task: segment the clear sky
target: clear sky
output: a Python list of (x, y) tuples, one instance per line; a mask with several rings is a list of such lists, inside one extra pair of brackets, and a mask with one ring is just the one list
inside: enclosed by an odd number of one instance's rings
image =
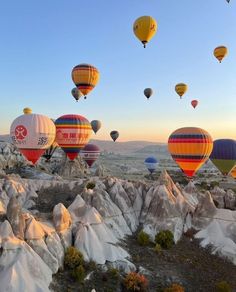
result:
[[(1, 2), (0, 13), (0, 101), (0, 134), (8, 134), (12, 120), (21, 114), (24, 107), (31, 107), (35, 113), (40, 113), (53, 118), (72, 113), (81, 114), (89, 120), (98, 119), (102, 121), (103, 126), (95, 138), (109, 140), (110, 130), (118, 130), (120, 134), (119, 141), (142, 140), (166, 142), (172, 131), (180, 127), (197, 126), (209, 131), (213, 138), (236, 138), (236, 1), (232, 0), (229, 4), (224, 0), (118, 0), (39, 0), (10, 0)], [(93, 64), (100, 72), (100, 82), (87, 98), (76, 103), (70, 92), (74, 86), (71, 77), (71, 71), (74, 66), (81, 63)], [(149, 15), (155, 18), (158, 24), (158, 31), (145, 50), (134, 35), (132, 28), (135, 19), (144, 15)], [(220, 45), (228, 46), (229, 54), (220, 65), (212, 53), (214, 48)], [(181, 101), (174, 90), (175, 84), (181, 82), (187, 83), (190, 88)], [(148, 101), (142, 94), (145, 87), (153, 88), (154, 94)], [(199, 99), (199, 105), (195, 110), (190, 106), (191, 99)]]

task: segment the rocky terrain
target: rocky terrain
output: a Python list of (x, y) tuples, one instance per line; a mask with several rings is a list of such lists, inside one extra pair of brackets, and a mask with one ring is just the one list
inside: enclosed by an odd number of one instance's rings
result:
[[(78, 285), (73, 286), (66, 273), (62, 272), (65, 250), (72, 245), (79, 249), (87, 262), (94, 261), (101, 272), (94, 272), (92, 277), (88, 277), (80, 291), (105, 291), (100, 275), (109, 267), (114, 267), (124, 273), (137, 270), (147, 275), (150, 281), (150, 291), (155, 291), (159, 286), (164, 287), (172, 282), (181, 283), (189, 291), (211, 291), (214, 283), (221, 280), (227, 280), (233, 289), (236, 289), (235, 277), (236, 269), (236, 196), (233, 190), (225, 190), (216, 185), (206, 190), (198, 183), (191, 181), (186, 184), (175, 183), (165, 169), (152, 180), (147, 179), (129, 180), (106, 175), (101, 165), (90, 172), (79, 158), (74, 162), (68, 162), (60, 152), (51, 163), (46, 163), (42, 158), (37, 167), (30, 166), (10, 143), (1, 142), (0, 165), (1, 165), (0, 184), (0, 291), (77, 291)], [(168, 229), (173, 232), (176, 245), (169, 251), (164, 251), (159, 257), (154, 253), (152, 243), (147, 247), (139, 247), (136, 240), (136, 233), (143, 228), (153, 241), (158, 230)], [(195, 280), (191, 280), (194, 274), (199, 274)], [(207, 289), (207, 278), (210, 284)], [(116, 285), (118, 292), (120, 286)], [(194, 231), (190, 236), (185, 236)], [(189, 276), (185, 275), (189, 271)]]

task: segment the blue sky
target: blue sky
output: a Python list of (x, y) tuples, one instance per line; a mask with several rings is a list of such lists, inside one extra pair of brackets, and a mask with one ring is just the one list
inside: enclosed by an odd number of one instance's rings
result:
[[(134, 1), (128, 0), (113, 1), (109, 0), (63, 0), (19, 1), (3, 1), (0, 11), (0, 34), (1, 38), (0, 55), (1, 104), (0, 111), (0, 134), (8, 133), (12, 121), (21, 114), (24, 107), (31, 107), (35, 113), (42, 113), (54, 119), (64, 114), (75, 113), (83, 115), (89, 120), (98, 119), (102, 121), (104, 127), (96, 134), (98, 139), (110, 139), (109, 134), (111, 130), (118, 130), (120, 134), (119, 141), (136, 140), (145, 140), (166, 142), (171, 132), (180, 127), (191, 126), (199, 126), (210, 132), (213, 138), (236, 138), (236, 16), (236, 3), (232, 0), (230, 4), (223, 0), (181, 0), (177, 1), (157, 0)], [(100, 81), (96, 88), (89, 94), (87, 100), (75, 102), (70, 92), (74, 86), (71, 77), (71, 71), (74, 66), (81, 63), (91, 63), (100, 70)], [(156, 19), (158, 24), (158, 31), (145, 50), (131, 30), (135, 19), (143, 15), (150, 15)], [(214, 47), (225, 44), (229, 50), (229, 54), (220, 65), (212, 54)], [(175, 84), (181, 82), (187, 83), (190, 88), (181, 101), (174, 90)], [(147, 87), (153, 88), (155, 94), (148, 100), (144, 99), (143, 90)], [(195, 110), (190, 106), (191, 99), (199, 99), (199, 105)]]

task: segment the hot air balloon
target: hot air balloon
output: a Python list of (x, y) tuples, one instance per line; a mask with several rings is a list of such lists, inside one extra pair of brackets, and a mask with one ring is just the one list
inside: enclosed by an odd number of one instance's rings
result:
[(71, 92), (72, 96), (74, 97), (77, 102), (78, 102), (79, 98), (84, 95), (82, 94), (76, 87), (72, 89)]
[(236, 179), (236, 166), (231, 170), (230, 174), (232, 177)]
[(181, 128), (176, 130), (169, 136), (168, 143), (168, 148), (170, 153), (172, 157), (182, 170), (188, 177), (192, 177), (200, 168), (207, 160), (213, 148), (213, 142), (211, 137), (209, 133), (201, 128), (191, 127)]
[(119, 136), (119, 132), (115, 130), (113, 131), (112, 132), (111, 130), (110, 135), (114, 142), (116, 141)]
[(214, 49), (214, 55), (218, 60), (220, 62), (221, 64), (221, 62), (226, 55), (228, 54), (228, 50), (227, 47), (223, 46), (220, 46)]
[(153, 93), (153, 90), (151, 88), (147, 88), (144, 90), (144, 94), (147, 98), (148, 100), (150, 98)]
[(86, 95), (95, 87), (99, 80), (99, 71), (94, 66), (87, 64), (80, 64), (76, 66), (75, 66), (72, 71), (72, 79), (78, 89), (84, 96), (85, 99), (86, 97)]
[(188, 88), (188, 87), (187, 85), (183, 83), (180, 83), (176, 85), (175, 88), (176, 93), (180, 96), (180, 98), (185, 94)]
[(92, 166), (95, 161), (96, 161), (100, 154), (100, 150), (99, 147), (93, 144), (88, 144), (81, 150), (80, 155), (85, 161), (88, 165), (90, 167)]
[(74, 160), (77, 156), (80, 151), (88, 142), (90, 138), (92, 131), (91, 125), (88, 120), (84, 117), (80, 115), (72, 114), (67, 114), (69, 115), (64, 115), (60, 117), (55, 121), (56, 129), (56, 139), (55, 139), (58, 144), (64, 151), (70, 160)]
[(198, 106), (198, 101), (197, 100), (193, 100), (192, 99), (191, 104), (193, 107), (194, 108), (196, 108), (197, 104)]
[(157, 31), (157, 23), (155, 19), (150, 16), (143, 16), (136, 19), (136, 20), (133, 25), (133, 30), (136, 37), (141, 41), (145, 48), (147, 43), (150, 41)]
[(44, 158), (46, 158), (46, 162), (49, 162), (53, 155), (55, 151), (58, 147), (58, 144), (55, 140), (50, 147), (46, 149), (43, 155)]
[(213, 146), (213, 150), (210, 156), (210, 159), (212, 162), (223, 175), (228, 175), (232, 169), (233, 169), (236, 164), (236, 141), (231, 139), (217, 139), (219, 140), (215, 140)]
[(35, 164), (42, 155), (47, 148), (52, 144), (55, 139), (56, 129), (54, 124), (51, 119), (43, 115), (39, 114), (31, 114), (27, 111), (24, 112), (28, 112), (27, 113), (18, 117), (12, 122), (10, 130), (11, 140), (12, 138), (13, 143), (26, 158), (28, 160)]
[(149, 171), (151, 174), (156, 170), (158, 162), (156, 158), (154, 157), (149, 157), (145, 159), (144, 163), (146, 167)]
[(230, 3), (230, 0), (225, 0), (229, 3)]
[(91, 126), (95, 134), (96, 134), (99, 129), (100, 129), (102, 124), (101, 123), (99, 120), (95, 120), (91, 121)]

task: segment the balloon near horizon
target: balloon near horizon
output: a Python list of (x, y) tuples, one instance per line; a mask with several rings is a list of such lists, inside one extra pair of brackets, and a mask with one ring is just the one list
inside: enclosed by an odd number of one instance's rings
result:
[(55, 125), (51, 119), (46, 116), (39, 114), (34, 114), (30, 113), (29, 108), (23, 110), (26, 113), (18, 117), (12, 122), (10, 129), (10, 135), (13, 143), (25, 157), (29, 161), (35, 164), (45, 151), (45, 150), (51, 146), (55, 139), (56, 131)]
[(80, 115), (72, 114), (68, 114), (59, 117), (55, 122), (56, 130), (56, 141), (66, 154), (70, 160), (74, 160), (78, 155), (81, 149), (83, 149), (88, 142), (92, 133), (92, 129), (90, 124), (88, 120), (84, 117)]
[(213, 142), (211, 137), (209, 133), (201, 128), (193, 127), (186, 127), (175, 130), (169, 137), (168, 142), (168, 148), (171, 155), (174, 160), (180, 168), (187, 176), (191, 178), (201, 167), (205, 163), (209, 157), (212, 151), (213, 147)]

